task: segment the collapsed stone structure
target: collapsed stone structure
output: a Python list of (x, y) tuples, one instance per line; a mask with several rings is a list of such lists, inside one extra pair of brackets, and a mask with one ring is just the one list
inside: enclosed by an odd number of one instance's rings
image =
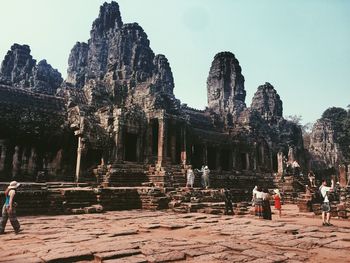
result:
[(282, 101), (273, 86), (268, 83), (258, 87), (250, 107), (246, 106), (244, 80), (237, 58), (230, 51), (216, 54), (211, 65), (207, 82), (208, 107), (204, 110), (198, 110), (181, 103), (174, 95), (174, 80), (168, 60), (164, 55), (155, 55), (151, 48), (146, 34), (138, 23), (124, 24), (121, 19), (118, 3), (112, 2), (101, 6), (99, 16), (93, 23), (88, 43), (77, 43), (73, 48), (69, 57), (67, 78), (63, 82), (60, 74), (44, 61), (37, 63), (31, 58), (29, 46), (15, 44), (5, 57), (0, 70), (0, 154), (0, 178), (7, 181), (12, 179), (34, 181), (40, 175), (47, 181), (61, 180), (70, 181), (97, 181), (112, 185), (140, 185), (150, 183), (161, 186), (173, 186), (182, 182), (187, 164), (199, 169), (205, 163), (212, 171), (213, 185), (218, 187), (229, 184), (236, 184), (237, 175), (245, 177), (249, 187), (265, 176), (277, 171), (277, 153), (282, 151), (286, 155), (291, 145), (298, 159), (302, 161), (303, 145), (300, 127), (282, 117)]

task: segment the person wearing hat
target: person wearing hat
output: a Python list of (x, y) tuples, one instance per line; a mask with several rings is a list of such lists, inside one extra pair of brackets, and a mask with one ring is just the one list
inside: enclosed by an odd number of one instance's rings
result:
[(10, 219), (11, 224), (16, 234), (20, 232), (20, 225), (17, 219), (16, 215), (16, 211), (15, 206), (16, 208), (15, 197), (17, 188), (21, 185), (17, 182), (16, 181), (12, 181), (5, 191), (5, 195), (6, 199), (5, 198), (5, 203), (2, 209), (2, 215), (0, 229), (0, 234), (4, 234), (6, 225), (7, 224), (7, 220)]
[(279, 217), (281, 217), (281, 195), (279, 189), (274, 189), (274, 202), (275, 210), (276, 208), (279, 212)]

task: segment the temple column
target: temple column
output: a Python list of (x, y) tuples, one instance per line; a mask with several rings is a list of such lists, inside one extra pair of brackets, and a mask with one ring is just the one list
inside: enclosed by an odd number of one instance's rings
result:
[(347, 181), (346, 166), (344, 165), (339, 165), (339, 181), (340, 187), (346, 187), (347, 183)]
[(19, 151), (19, 146), (15, 146), (15, 151), (13, 155), (12, 162), (12, 179), (17, 179), (17, 177), (19, 174), (20, 168)]
[(81, 158), (83, 146), (82, 141), (82, 137), (80, 134), (78, 137), (77, 158), (76, 165), (75, 181), (78, 182), (79, 182), (80, 176)]
[(21, 163), (21, 169), (22, 173), (26, 174), (28, 171), (28, 162), (27, 149), (25, 148), (23, 148)]
[(186, 127), (182, 127), (181, 130), (181, 135), (182, 139), (181, 144), (181, 161), (182, 165), (186, 165), (187, 161), (187, 157), (186, 150), (187, 146), (186, 135)]
[(116, 131), (114, 137), (115, 148), (114, 151), (114, 162), (118, 162), (122, 161), (124, 157), (123, 154), (123, 131), (122, 127), (118, 125), (116, 128)]
[[(37, 158), (37, 154), (35, 148), (31, 148), (31, 152), (28, 162), (28, 173), (36, 176), (35, 172), (37, 167), (36, 168)], [(35, 179), (34, 177), (33, 179)]]
[(249, 153), (247, 153), (245, 154), (246, 160), (246, 170), (249, 170), (250, 168), (250, 162)]
[(254, 147), (252, 156), (253, 160), (253, 170), (256, 171), (257, 169), (257, 160), (258, 156), (259, 152), (258, 154), (257, 144), (258, 143), (254, 142)]
[(280, 178), (283, 174), (284, 170), (283, 167), (284, 169), (283, 164), (283, 154), (282, 152), (278, 152), (277, 155), (277, 162), (278, 166), (277, 170), (278, 168), (277, 173), (279, 177), (280, 175)]
[(261, 159), (261, 163), (263, 167), (265, 164), (265, 150), (264, 145), (260, 145), (260, 149)]
[(163, 158), (165, 157), (166, 153), (166, 148), (165, 144), (166, 140), (165, 135), (165, 121), (162, 117), (161, 119), (158, 119), (158, 126), (159, 124), (158, 131), (158, 150), (157, 163), (157, 167), (159, 167), (160, 168), (163, 164)]
[(232, 154), (232, 169), (235, 169), (236, 167), (236, 152), (235, 148), (232, 148), (232, 152), (231, 150)]
[(208, 156), (207, 158), (208, 154), (207, 145), (206, 142), (203, 146), (203, 160), (202, 164), (208, 165)]

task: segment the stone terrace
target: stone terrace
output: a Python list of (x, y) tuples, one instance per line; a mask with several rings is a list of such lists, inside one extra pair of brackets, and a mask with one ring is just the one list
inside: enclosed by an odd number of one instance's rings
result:
[(15, 235), (9, 225), (5, 235), (0, 236), (0, 262), (143, 262), (257, 262), (327, 262), (331, 259), (335, 262), (349, 262), (349, 255), (350, 241), (349, 237), (350, 229), (348, 222), (338, 220), (334, 220), (335, 227), (320, 227), (321, 220), (302, 213), (298, 213), (296, 205), (285, 205), (284, 210), (284, 216), (280, 219), (275, 216), (272, 221), (259, 220), (251, 216), (239, 217), (197, 214), (193, 213), (185, 214), (177, 214), (158, 211), (154, 212), (137, 210), (114, 212), (109, 212), (102, 214), (67, 215), (51, 217), (47, 216), (32, 216), (18, 218), (22, 224), (23, 230), (19, 235)]

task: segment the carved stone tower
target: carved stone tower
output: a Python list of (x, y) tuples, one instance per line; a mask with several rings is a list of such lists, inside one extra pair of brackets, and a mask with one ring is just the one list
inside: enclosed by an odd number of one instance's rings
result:
[(244, 77), (241, 73), (241, 68), (238, 61), (231, 52), (221, 52), (215, 56), (211, 66), (207, 82), (208, 105), (209, 109), (219, 114), (228, 113), (235, 115), (237, 109), (245, 108), (245, 103), (246, 92), (244, 88)]

